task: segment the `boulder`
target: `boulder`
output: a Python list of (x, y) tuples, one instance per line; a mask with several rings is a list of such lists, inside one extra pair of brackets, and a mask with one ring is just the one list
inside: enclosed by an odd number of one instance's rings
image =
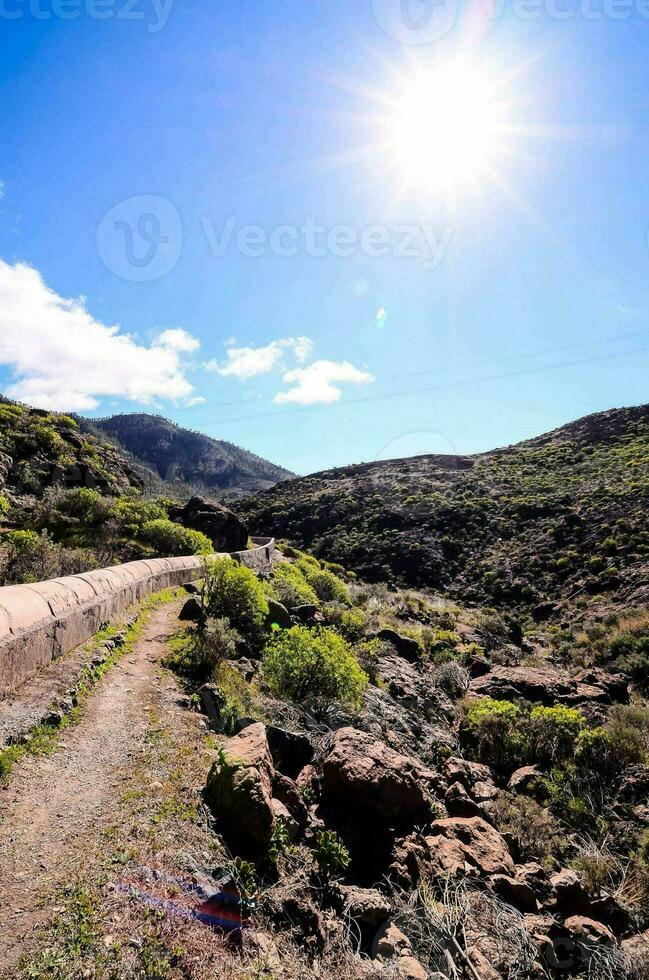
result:
[(271, 839), (275, 822), (275, 814), (272, 803), (273, 763), (263, 723), (254, 723), (238, 735), (226, 741), (219, 756), (210, 770), (206, 788), (206, 799), (226, 836), (247, 852), (256, 853), (266, 849)]
[(508, 789), (513, 792), (522, 793), (529, 793), (533, 791), (538, 781), (543, 775), (540, 769), (535, 764), (518, 768), (511, 776), (508, 783)]
[(487, 696), (502, 700), (510, 700), (520, 698), (549, 705), (569, 698), (574, 694), (575, 686), (567, 673), (543, 667), (515, 667), (496, 665), (487, 675), (470, 680), (469, 693), (475, 696)]
[(468, 761), (455, 756), (446, 760), (443, 772), (445, 777), (450, 783), (457, 782), (461, 783), (475, 802), (485, 802), (496, 797), (498, 790), (493, 780), (493, 773), (487, 765)]
[(178, 507), (170, 511), (170, 516), (185, 527), (200, 531), (209, 538), (216, 552), (233, 552), (246, 550), (249, 536), (247, 527), (236, 514), (222, 505), (198, 496), (193, 496), (182, 508)]
[(513, 874), (515, 869), (514, 862), (503, 837), (481, 817), (459, 818), (436, 819), (431, 826), (431, 835), (426, 837), (426, 842), (431, 854), (433, 871), (442, 877), (468, 873), (477, 873), (481, 875)]
[(372, 958), (376, 958), (380, 957), (386, 959), (408, 955), (411, 949), (411, 944), (407, 937), (397, 927), (393, 922), (387, 921), (381, 927), (375, 935), (372, 945)]
[(203, 611), (199, 600), (195, 596), (191, 596), (183, 605), (178, 616), (179, 620), (185, 622), (199, 622), (203, 617)]
[(220, 734), (224, 732), (226, 723), (224, 713), (226, 702), (217, 685), (210, 683), (206, 683), (199, 689), (198, 694), (203, 713), (208, 717), (211, 729), (215, 732)]
[(273, 782), (272, 787), (273, 797), (278, 800), (286, 807), (292, 818), (297, 824), (299, 829), (303, 829), (306, 825), (308, 818), (308, 810), (296, 785), (290, 778), (276, 771), (273, 776)]
[(419, 760), (399, 753), (366, 733), (347, 726), (334, 733), (330, 750), (322, 762), (322, 782), (323, 798), (343, 803), (347, 809), (352, 809), (371, 819), (412, 825), (419, 820), (425, 820), (430, 813), (429, 787), (436, 775), (425, 768)]
[(628, 677), (619, 673), (613, 674), (596, 667), (590, 667), (577, 672), (572, 679), (577, 685), (583, 685), (593, 688), (598, 688), (606, 694), (607, 703), (628, 703), (630, 698)]
[(539, 906), (534, 890), (528, 883), (507, 875), (500, 874), (493, 876), (490, 880), (491, 885), (496, 894), (506, 902), (524, 913), (533, 913), (537, 911)]
[(613, 933), (602, 923), (584, 916), (574, 915), (564, 920), (564, 926), (574, 941), (584, 950), (590, 952), (597, 949), (614, 947), (616, 943)]
[(300, 604), (302, 605), (295, 606), (292, 611), (292, 616), (301, 623), (306, 624), (314, 622), (318, 613), (318, 606), (311, 604)]
[(268, 621), (271, 627), (278, 627), (282, 629), (288, 629), (293, 625), (291, 617), (287, 609), (282, 603), (272, 599), (267, 599), (269, 611)]
[(463, 785), (459, 781), (451, 784), (446, 792), (444, 799), (444, 803), (448, 812), (452, 816), (469, 817), (482, 815), (479, 805), (471, 798)]
[(643, 764), (634, 764), (626, 768), (623, 773), (621, 782), (618, 790), (617, 797), (619, 801), (631, 804), (641, 802), (649, 798), (649, 765)]
[(300, 828), (299, 823), (294, 818), (291, 813), (283, 802), (276, 798), (272, 798), (270, 802), (275, 824), (282, 823), (288, 834), (289, 841), (294, 841), (299, 832)]
[(567, 671), (549, 667), (516, 667), (496, 665), (484, 676), (472, 678), (469, 687), (469, 694), (476, 696), (487, 696), (503, 700), (524, 699), (550, 706), (557, 703), (574, 706), (607, 705), (619, 700), (629, 702), (628, 685), (623, 677), (594, 668), (582, 671), (572, 677)]
[(626, 962), (630, 968), (636, 968), (640, 976), (640, 967), (649, 963), (649, 930), (624, 940), (621, 943), (621, 949), (625, 957)]
[(584, 914), (589, 911), (591, 902), (588, 893), (582, 884), (579, 874), (571, 869), (562, 869), (549, 877), (555, 900), (555, 907), (560, 914)]
[(339, 885), (336, 893), (337, 906), (341, 914), (345, 914), (364, 925), (377, 927), (383, 924), (389, 917), (391, 909), (390, 901), (376, 889), (358, 887), (351, 885)]
[(411, 663), (417, 663), (421, 660), (422, 652), (422, 648), (416, 640), (410, 637), (402, 635), (392, 629), (386, 628), (377, 632), (373, 637), (390, 643), (393, 647), (399, 656)]
[(399, 980), (428, 980), (429, 974), (418, 960), (411, 956), (400, 956), (396, 962), (396, 973)]
[(545, 903), (549, 898), (552, 892), (552, 887), (547, 873), (544, 867), (538, 862), (529, 862), (522, 865), (517, 865), (516, 872), (516, 880), (526, 885), (530, 888), (541, 903)]

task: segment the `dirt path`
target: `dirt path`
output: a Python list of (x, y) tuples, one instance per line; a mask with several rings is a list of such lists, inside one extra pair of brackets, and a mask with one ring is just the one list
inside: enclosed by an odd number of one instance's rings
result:
[(126, 656), (105, 676), (85, 706), (78, 724), (63, 731), (60, 744), (50, 756), (27, 757), (15, 774), (9, 789), (0, 792), (0, 976), (13, 976), (12, 969), (34, 931), (51, 917), (50, 896), (63, 884), (70, 881), (82, 866), (88, 874), (101, 837), (119, 810), (122, 791), (135, 765), (147, 750), (146, 739), (154, 704), (159, 703), (161, 686), (165, 688), (169, 704), (180, 694), (172, 678), (162, 680), (156, 665), (165, 650), (165, 642), (177, 626), (178, 601), (154, 609), (141, 637)]

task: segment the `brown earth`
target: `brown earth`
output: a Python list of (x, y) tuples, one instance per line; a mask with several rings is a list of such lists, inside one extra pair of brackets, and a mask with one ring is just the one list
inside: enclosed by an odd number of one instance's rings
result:
[[(165, 724), (176, 722), (179, 729), (194, 729), (190, 736), (203, 742), (197, 717), (182, 709), (179, 689), (172, 676), (159, 670), (158, 663), (177, 624), (179, 601), (156, 608), (131, 652), (105, 676), (82, 712), (78, 725), (63, 730), (60, 743), (50, 756), (27, 756), (12, 778), (9, 789), (0, 792), (0, 879), (2, 883), (0, 915), (0, 976), (13, 977), (20, 955), (33, 950), (38, 941), (38, 931), (58, 909), (52, 905), (58, 889), (80, 877), (92, 886), (101, 865), (106, 832), (123, 818), (125, 791), (147, 758), (153, 722), (164, 713)], [(152, 801), (166, 788), (164, 782), (152, 783)]]

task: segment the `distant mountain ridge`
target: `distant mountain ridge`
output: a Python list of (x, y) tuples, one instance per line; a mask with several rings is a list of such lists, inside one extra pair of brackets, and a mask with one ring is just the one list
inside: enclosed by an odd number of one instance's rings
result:
[(269, 488), (294, 476), (291, 472), (237, 446), (182, 427), (161, 416), (142, 413), (132, 413), (87, 421), (90, 426), (111, 438), (155, 473), (165, 483), (173, 487), (181, 485), (232, 499)]
[(239, 503), (236, 507), (254, 532), (286, 538), (373, 581), (388, 580), (436, 589), (463, 600), (494, 605), (538, 607), (538, 616), (548, 615), (548, 606), (601, 603), (649, 601), (649, 405), (596, 413), (519, 444), (472, 456), (424, 456), (341, 467), (290, 481)]

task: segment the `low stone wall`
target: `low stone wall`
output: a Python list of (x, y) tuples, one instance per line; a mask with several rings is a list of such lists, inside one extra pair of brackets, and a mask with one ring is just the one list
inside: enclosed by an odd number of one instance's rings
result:
[[(34, 584), (0, 587), (0, 698), (13, 690), (52, 661), (90, 638), (106, 623), (119, 617), (131, 605), (162, 589), (190, 583), (201, 576), (202, 559), (196, 556), (185, 557), (149, 559)], [(255, 547), (247, 552), (241, 552), (231, 556), (261, 574), (268, 574), (272, 568), (273, 539), (253, 539)]]
[(251, 539), (254, 546), (251, 550), (232, 553), (232, 557), (261, 576), (268, 576), (272, 571), (273, 554), (275, 549), (275, 539), (266, 537), (255, 537)]

